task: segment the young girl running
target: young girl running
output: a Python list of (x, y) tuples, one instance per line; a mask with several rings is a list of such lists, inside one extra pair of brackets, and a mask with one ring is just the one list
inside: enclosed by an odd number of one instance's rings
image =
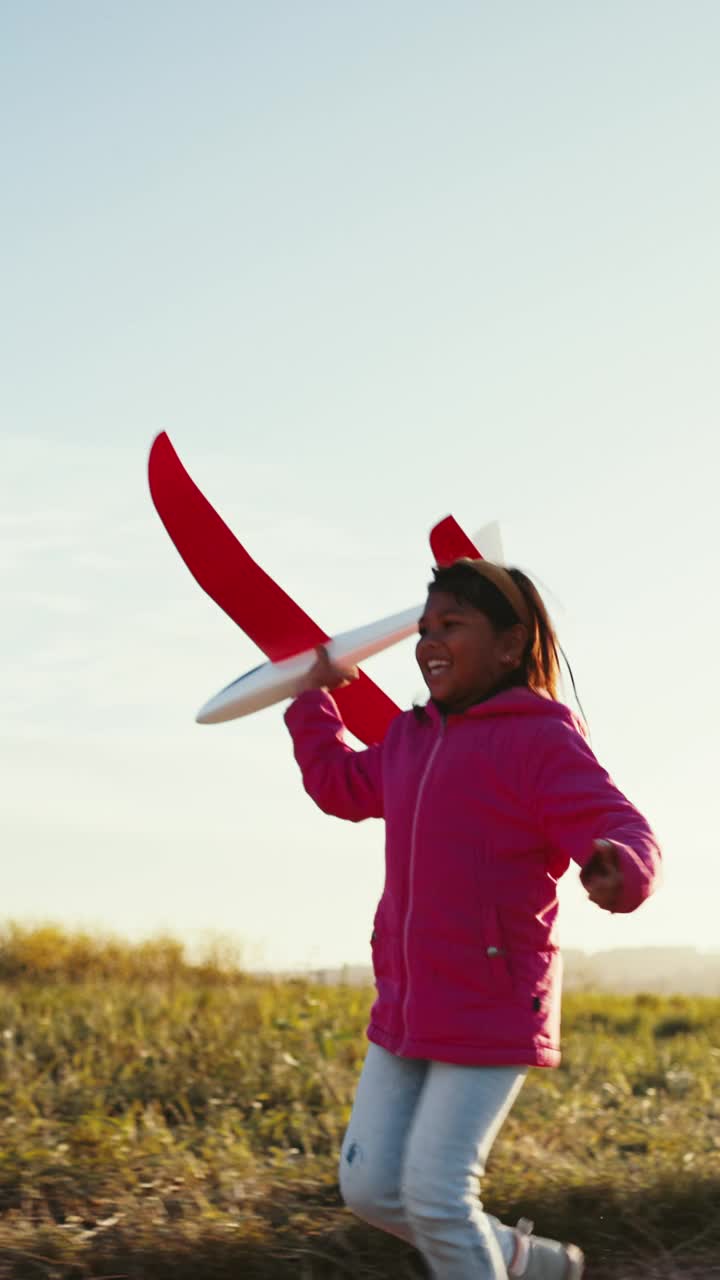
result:
[(332, 666), (322, 648), (303, 691), (285, 713), (306, 790), (323, 811), (352, 821), (386, 819), (386, 882), (373, 924), (372, 949), (377, 994), (368, 1029), (369, 1047), (341, 1156), (340, 1183), (346, 1204), (367, 1222), (411, 1242), (420, 1250), (436, 1280), (580, 1280), (584, 1257), (577, 1247), (534, 1236), (525, 1220), (512, 1228), (483, 1213), (476, 1189), (492, 1146), (531, 1066), (555, 1067), (560, 1060), (559, 1039), (561, 966), (557, 934), (557, 881), (574, 859), (590, 899), (609, 912), (632, 912), (651, 893), (658, 873), (659, 849), (649, 825), (611, 781), (589, 748), (581, 722), (555, 698), (558, 673), (556, 639), (543, 602), (527, 576), (481, 560), (464, 560), (435, 571), (419, 626), (417, 660), (431, 698), (424, 707), (396, 716), (381, 744), (357, 752), (345, 743), (337, 707), (329, 692), (354, 675)]

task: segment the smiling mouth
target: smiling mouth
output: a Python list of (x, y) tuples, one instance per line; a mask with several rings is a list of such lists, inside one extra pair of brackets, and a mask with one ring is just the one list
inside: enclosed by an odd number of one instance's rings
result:
[(426, 663), (425, 671), (426, 671), (426, 679), (433, 680), (447, 673), (451, 667), (451, 663), (446, 660), (432, 660)]

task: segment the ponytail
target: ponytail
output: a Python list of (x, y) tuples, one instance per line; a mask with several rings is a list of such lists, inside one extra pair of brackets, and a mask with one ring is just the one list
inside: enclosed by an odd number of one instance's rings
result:
[(533, 582), (520, 569), (512, 568), (507, 571), (524, 597), (530, 619), (528, 639), (518, 675), (526, 686), (555, 700), (558, 696), (559, 664), (557, 637), (543, 600)]

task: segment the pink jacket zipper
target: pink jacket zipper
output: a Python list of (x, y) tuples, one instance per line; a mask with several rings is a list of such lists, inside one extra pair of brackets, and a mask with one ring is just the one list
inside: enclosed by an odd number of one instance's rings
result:
[(407, 1016), (410, 994), (409, 942), (411, 918), (413, 906), (414, 872), (417, 830), (420, 806), (426, 783), (444, 737), (445, 725), (444, 720), (440, 727), (439, 735), (430, 753), (421, 777), (417, 793), (411, 829), (411, 848), (408, 872), (408, 898), (403, 939), (403, 950), (406, 978), (406, 992), (402, 1008), (401, 1021), (403, 1046), (407, 1036)]

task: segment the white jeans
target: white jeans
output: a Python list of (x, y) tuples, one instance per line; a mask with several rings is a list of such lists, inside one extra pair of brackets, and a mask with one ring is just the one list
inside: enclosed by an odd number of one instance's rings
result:
[(362, 1072), (340, 1159), (340, 1186), (345, 1203), (358, 1217), (417, 1246), (436, 1280), (505, 1280), (515, 1245), (514, 1231), (483, 1212), (476, 1185), (495, 1139), (524, 1082), (528, 1068), (463, 1066), (395, 1056), (371, 1043)]

